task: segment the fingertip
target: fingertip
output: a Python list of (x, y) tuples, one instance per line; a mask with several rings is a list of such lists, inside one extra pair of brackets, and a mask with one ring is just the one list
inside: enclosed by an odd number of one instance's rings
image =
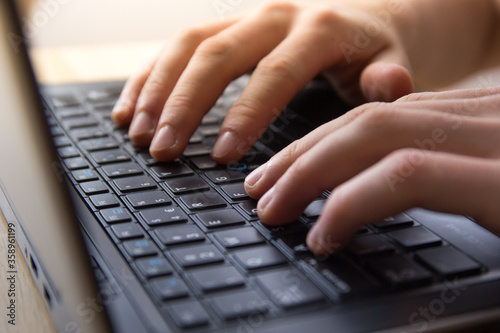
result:
[(413, 80), (410, 73), (406, 67), (397, 64), (380, 62), (375, 62), (366, 67), (362, 73), (360, 82), (362, 91), (365, 97), (369, 101), (374, 101), (391, 102), (414, 91), (414, 87)]
[(130, 103), (128, 103), (122, 98), (124, 97), (120, 97), (120, 98), (116, 103), (111, 113), (111, 117), (114, 122), (120, 126), (124, 126), (129, 125), (131, 121), (133, 116), (133, 111), (130, 106)]

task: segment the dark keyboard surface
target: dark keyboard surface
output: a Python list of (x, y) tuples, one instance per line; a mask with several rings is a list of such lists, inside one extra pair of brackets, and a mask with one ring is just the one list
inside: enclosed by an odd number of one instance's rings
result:
[(110, 119), (110, 112), (120, 92), (120, 86), (97, 90), (88, 90), (76, 95), (62, 95), (46, 97), (49, 108), (47, 116), (62, 165), (75, 188), (143, 283), (145, 289), (159, 306), (164, 309), (165, 319), (181, 329), (200, 327), (205, 330), (226, 325), (238, 318), (254, 313), (267, 317), (283, 316), (305, 307), (326, 307), (367, 295), (404, 290), (428, 285), (446, 279), (480, 274), (488, 269), (404, 213), (363, 227), (344, 250), (330, 258), (314, 256), (305, 245), (306, 234), (320, 214), (328, 193), (313, 201), (297, 221), (281, 227), (267, 227), (260, 222), (256, 213), (256, 202), (245, 193), (243, 183), (245, 176), (270, 157), (270, 151), (260, 142), (238, 163), (228, 166), (218, 165), (209, 159), (209, 154), (225, 112), (245, 82), (236, 83), (230, 87), (204, 119), (183, 155), (175, 161), (164, 163), (156, 162), (146, 150), (133, 146), (127, 136), (127, 129), (116, 127)]

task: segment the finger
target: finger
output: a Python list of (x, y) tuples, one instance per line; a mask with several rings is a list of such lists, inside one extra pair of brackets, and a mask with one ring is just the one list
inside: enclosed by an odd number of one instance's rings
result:
[(410, 94), (402, 97), (395, 102), (412, 102), (428, 100), (442, 100), (446, 99), (448, 100), (477, 98), (496, 95), (500, 94), (500, 84), (499, 86), (485, 87), (474, 89), (461, 89), (451, 90), (436, 92), (422, 92)]
[(258, 213), (263, 222), (270, 224), (281, 224), (291, 221), (299, 216), (310, 201), (326, 190), (334, 188), (372, 165), (395, 150), (407, 147), (413, 147), (433, 151), (447, 151), (465, 155), (484, 157), (497, 157), (500, 153), (495, 144), (500, 138), (498, 131), (499, 121), (471, 118), (461, 119), (460, 126), (454, 128), (451, 122), (444, 118), (442, 113), (424, 110), (402, 112), (382, 110), (371, 112), (326, 137), (297, 159), (277, 181), (273, 187), (259, 200)]
[(284, 39), (288, 32), (288, 28), (293, 19), (293, 12), (295, 7), (288, 6), (284, 8), (276, 7), (267, 10), (266, 15), (256, 15), (262, 12), (249, 16), (200, 44), (192, 58), (165, 104), (154, 139), (151, 144), (150, 151), (157, 160), (170, 160), (181, 154), (193, 132), (199, 124), (203, 116), (216, 101), (227, 85), (233, 79), (245, 73), (251, 69), (278, 44)]
[[(181, 74), (187, 65), (191, 57), (201, 41), (217, 33), (223, 29), (234, 23), (234, 19), (221, 22), (218, 22), (191, 29), (182, 34), (179, 38), (172, 43), (167, 44), (158, 58), (141, 89), (134, 108), (134, 116), (129, 131), (129, 136), (134, 143), (141, 146), (149, 145), (155, 132), (157, 123), (164, 105), (167, 99)], [(134, 96), (138, 91), (134, 91)]]
[(136, 103), (142, 88), (147, 79), (150, 74), (156, 60), (156, 57), (148, 63), (146, 67), (139, 72), (133, 75), (128, 79), (123, 88), (119, 98), (114, 107), (111, 114), (112, 118), (118, 125), (123, 126), (129, 125), (133, 117)]
[(340, 244), (345, 244), (348, 240), (362, 225), (387, 217), (414, 207), (420, 207), (445, 212), (472, 216), (484, 226), (496, 232), (500, 231), (497, 217), (500, 212), (500, 208), (496, 203), (496, 199), (500, 193), (500, 163), (496, 160), (483, 159), (438, 152), (428, 152), (412, 149), (404, 149), (390, 155), (376, 165), (336, 188), (328, 199), (316, 224), (307, 236), (307, 243), (310, 249), (317, 254), (326, 255), (328, 249), (338, 249)]
[[(413, 146), (418, 143), (422, 147), (432, 148), (437, 143), (449, 137), (443, 132), (443, 138), (439, 138), (440, 129), (446, 129), (453, 132), (460, 127), (468, 117), (499, 117), (498, 107), (500, 103), (500, 94), (496, 95), (487, 95), (481, 98), (457, 100), (427, 100), (411, 102), (401, 102), (389, 104), (366, 104), (352, 110), (346, 114), (318, 128), (301, 139), (294, 142), (275, 155), (265, 164), (250, 174), (245, 181), (245, 187), (248, 194), (257, 199), (270, 189), (281, 176), (293, 163), (297, 158), (310, 149), (327, 135), (336, 131), (343, 127), (348, 126), (351, 122), (359, 117), (366, 117), (369, 112), (377, 112), (377, 109), (383, 108), (388, 112), (407, 112), (411, 110), (415, 112), (435, 111), (434, 117), (440, 118), (438, 123), (432, 123), (433, 134), (429, 131), (422, 138), (414, 137)], [(364, 122), (368, 128), (377, 126), (378, 120), (370, 121)], [(391, 114), (384, 118), (390, 123)], [(421, 119), (411, 118), (420, 123)]]

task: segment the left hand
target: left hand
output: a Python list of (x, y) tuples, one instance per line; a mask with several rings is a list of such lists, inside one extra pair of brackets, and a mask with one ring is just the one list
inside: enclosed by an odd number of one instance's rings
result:
[(365, 104), (322, 126), (287, 147), (247, 177), (245, 187), (250, 196), (259, 198), (258, 215), (264, 223), (272, 225), (284, 224), (298, 218), (308, 204), (326, 190), (332, 191), (317, 222), (307, 237), (308, 246), (315, 253), (325, 255), (345, 244), (354, 233), (363, 225), (406, 210), (413, 207), (418, 207), (470, 216), (494, 232), (500, 232), (500, 206), (498, 202), (500, 195), (500, 86), (494, 88), (411, 94), (392, 103), (371, 103)]

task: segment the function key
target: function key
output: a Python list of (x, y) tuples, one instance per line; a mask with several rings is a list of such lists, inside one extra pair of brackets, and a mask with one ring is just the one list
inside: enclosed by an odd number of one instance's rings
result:
[(142, 192), (130, 194), (126, 196), (127, 199), (133, 207), (137, 209), (141, 208), (148, 207), (163, 205), (167, 205), (171, 204), (171, 200), (166, 193), (159, 191), (145, 191), (147, 192)]

